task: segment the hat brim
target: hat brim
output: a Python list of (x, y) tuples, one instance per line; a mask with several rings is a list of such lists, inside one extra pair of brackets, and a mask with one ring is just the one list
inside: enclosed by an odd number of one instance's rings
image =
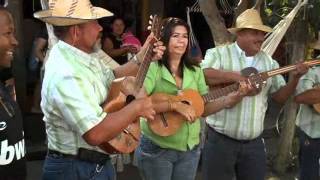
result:
[(272, 28), (268, 26), (262, 25), (255, 25), (253, 26), (247, 26), (239, 28), (229, 28), (228, 31), (233, 34), (234, 34), (239, 31), (243, 29), (253, 29), (258, 30), (269, 33), (270, 32), (272, 32)]
[(40, 20), (53, 25), (58, 26), (66, 26), (80, 24), (90, 21), (98, 19), (105, 17), (113, 16), (113, 13), (105, 9), (98, 7), (93, 7), (92, 12), (92, 16), (85, 17), (87, 16), (79, 17), (75, 17), (69, 16), (71, 17), (59, 16), (53, 16), (52, 14), (52, 10), (44, 10), (34, 13), (34, 17)]

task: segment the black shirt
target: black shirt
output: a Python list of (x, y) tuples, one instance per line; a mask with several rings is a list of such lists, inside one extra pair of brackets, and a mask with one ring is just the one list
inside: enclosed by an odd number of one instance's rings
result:
[(0, 176), (24, 176), (26, 173), (26, 163), (25, 156), (26, 152), (23, 131), (23, 125), (21, 113), (17, 103), (12, 99), (8, 90), (1, 81), (0, 84)]
[[(111, 40), (113, 44), (113, 48), (115, 49), (119, 49), (120, 48), (122, 44), (122, 40), (118, 38), (114, 35), (111, 32), (107, 37)], [(116, 56), (118, 57), (113, 57), (114, 60), (121, 65), (122, 65), (128, 62), (127, 54), (123, 54), (125, 55)]]

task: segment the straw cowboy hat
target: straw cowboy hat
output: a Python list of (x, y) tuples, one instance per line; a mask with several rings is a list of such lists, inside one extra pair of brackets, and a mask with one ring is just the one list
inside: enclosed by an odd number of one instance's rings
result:
[(237, 17), (236, 22), (236, 24), (234, 28), (229, 28), (228, 31), (234, 34), (240, 30), (246, 28), (250, 29), (254, 29), (266, 32), (271, 32), (272, 30), (273, 29), (268, 26), (264, 25), (261, 19), (260, 15), (258, 11), (254, 9), (247, 9)]
[(310, 46), (313, 50), (314, 49), (320, 50), (320, 30), (318, 33), (318, 40), (314, 41), (315, 42), (310, 43)]
[(49, 3), (49, 9), (40, 11), (34, 13), (34, 17), (39, 19), (47, 23), (57, 26), (66, 26), (84, 23), (93, 20), (98, 19), (104, 17), (112, 16), (114, 14), (104, 9), (99, 7), (95, 7), (91, 4), (90, 0), (49, 0), (48, 5)]

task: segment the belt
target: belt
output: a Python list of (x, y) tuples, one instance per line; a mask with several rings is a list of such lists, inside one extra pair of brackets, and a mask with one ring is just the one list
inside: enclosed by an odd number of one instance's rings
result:
[(85, 161), (93, 163), (103, 164), (110, 159), (109, 155), (95, 151), (82, 148), (79, 148), (78, 150), (78, 154), (76, 155), (62, 153), (58, 151), (52, 150), (49, 149), (47, 155), (55, 158), (57, 157), (71, 159), (75, 159), (83, 161)]
[(209, 132), (213, 133), (212, 134), (224, 139), (235, 142), (239, 143), (244, 144), (248, 143), (253, 142), (260, 139), (261, 137), (261, 135), (256, 138), (249, 140), (240, 140), (229, 137), (223, 134), (218, 132), (213, 128), (209, 126), (208, 125)]
[(75, 155), (62, 153), (57, 151), (48, 149), (47, 155), (53, 157), (59, 157), (73, 159), (77, 159), (77, 156)]

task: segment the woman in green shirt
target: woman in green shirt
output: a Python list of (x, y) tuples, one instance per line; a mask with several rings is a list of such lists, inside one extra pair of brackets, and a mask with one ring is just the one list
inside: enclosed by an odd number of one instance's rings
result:
[[(200, 153), (200, 149), (198, 145), (200, 141), (200, 121), (195, 116), (195, 111), (192, 106), (185, 104), (180, 101), (174, 101), (164, 98), (164, 100), (153, 105), (157, 113), (163, 112), (174, 111), (180, 113), (186, 120), (175, 134), (168, 136), (160, 136), (153, 132), (148, 126), (148, 122), (142, 119), (141, 122), (142, 135), (140, 145), (136, 152), (138, 163), (138, 167), (144, 180), (190, 180), (195, 179)], [(187, 53), (189, 36), (189, 27), (183, 20), (176, 18), (169, 18), (165, 21), (161, 39), (167, 48), (161, 61), (151, 63), (144, 84), (145, 90), (147, 95), (151, 95), (157, 93), (165, 93), (171, 95), (177, 95), (181, 90), (190, 89), (197, 91), (201, 95), (207, 94), (208, 90), (204, 77), (203, 72), (197, 64), (192, 62)], [(205, 105), (205, 109), (204, 116), (218, 111), (226, 107), (231, 107), (236, 100), (242, 97), (242, 93), (236, 92), (226, 97)]]

